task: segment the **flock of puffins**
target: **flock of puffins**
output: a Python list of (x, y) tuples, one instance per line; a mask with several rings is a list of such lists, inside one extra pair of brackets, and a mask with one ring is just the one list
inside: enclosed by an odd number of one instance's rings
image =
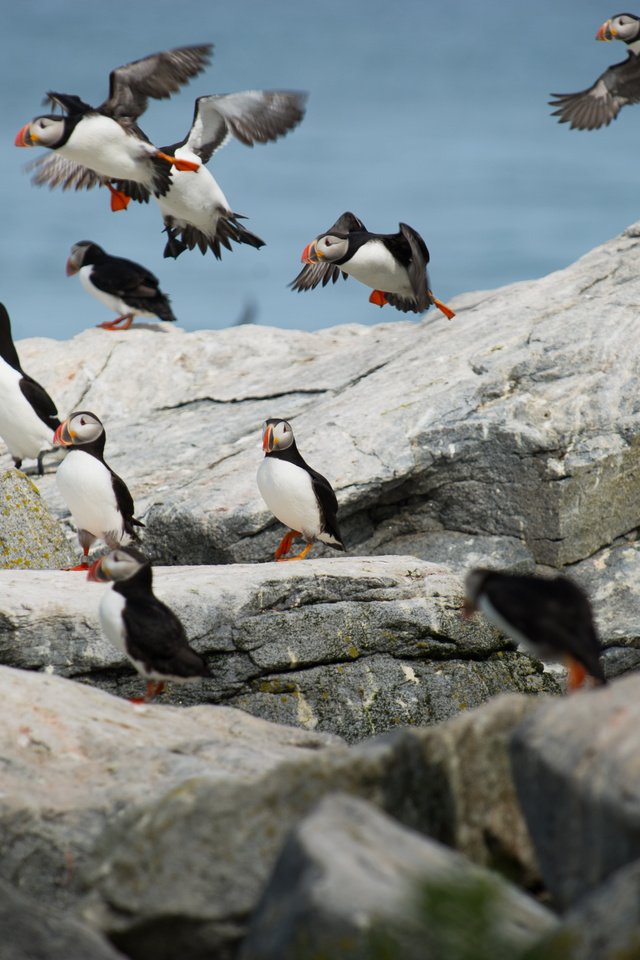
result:
[[(197, 97), (191, 129), (182, 141), (158, 149), (137, 125), (151, 98), (166, 99), (207, 67), (214, 47), (207, 43), (160, 52), (112, 70), (105, 103), (94, 108), (75, 95), (48, 92), (49, 103), (63, 112), (39, 115), (19, 129), (16, 146), (48, 148), (31, 166), (34, 184), (80, 190), (102, 185), (109, 191), (112, 211), (154, 198), (159, 205), (167, 237), (164, 256), (175, 258), (196, 247), (221, 259), (221, 247), (231, 250), (231, 241), (259, 248), (265, 243), (241, 224), (206, 165), (216, 150), (232, 137), (247, 145), (275, 140), (295, 128), (305, 116), (306, 93), (287, 91), (252, 91)], [(136, 547), (142, 522), (136, 519), (130, 489), (104, 460), (106, 430), (96, 413), (76, 410), (61, 422), (56, 405), (44, 388), (22, 369), (13, 340), (8, 312), (0, 303), (0, 433), (18, 469), (24, 459), (36, 459), (38, 474), (44, 471), (43, 456), (56, 446), (66, 451), (56, 470), (56, 483), (76, 525), (84, 559), (74, 570), (88, 570), (88, 580), (110, 582), (99, 607), (103, 633), (124, 653), (147, 682), (144, 703), (163, 690), (166, 683), (212, 676), (208, 663), (190, 646), (180, 619), (153, 594), (151, 561)], [(606, 683), (591, 605), (583, 590), (565, 576), (543, 577), (476, 568), (466, 575), (464, 614), (479, 612), (536, 657), (566, 662), (569, 689)], [(420, 314), (433, 304), (451, 320), (453, 311), (432, 295), (427, 270), (429, 251), (419, 232), (402, 222), (394, 234), (371, 234), (355, 214), (347, 212), (303, 249), (303, 268), (289, 286), (301, 292), (350, 276), (371, 288), (370, 302)], [(329, 481), (303, 460), (288, 421), (273, 417), (262, 424), (263, 459), (257, 473), (257, 486), (268, 508), (287, 529), (275, 552), (275, 561), (303, 560), (316, 541), (345, 550), (337, 519), (338, 501)], [(68, 275), (78, 273), (84, 288), (119, 315), (100, 327), (127, 330), (137, 315), (175, 321), (170, 302), (153, 274), (138, 263), (110, 255), (90, 240), (74, 243), (66, 267)], [(640, 17), (621, 13), (607, 20), (596, 33), (597, 40), (622, 40), (628, 47), (626, 60), (607, 69), (587, 90), (574, 94), (553, 94), (554, 115), (572, 128), (590, 130), (609, 124), (624, 105), (640, 101)], [(110, 552), (89, 563), (89, 551), (96, 540), (104, 541)], [(307, 542), (300, 554), (289, 556), (295, 537)]]

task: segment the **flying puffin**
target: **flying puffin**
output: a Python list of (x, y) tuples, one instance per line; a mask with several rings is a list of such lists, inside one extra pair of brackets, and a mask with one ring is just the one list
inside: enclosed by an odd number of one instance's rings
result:
[(464, 614), (469, 617), (478, 609), (499, 629), (524, 647), (525, 652), (540, 658), (565, 662), (569, 670), (568, 685), (571, 691), (583, 686), (588, 675), (598, 684), (604, 684), (606, 680), (600, 659), (601, 645), (594, 625), (590, 603), (584, 591), (564, 575), (551, 578), (529, 575), (510, 574), (482, 568), (469, 571), (465, 583)]
[(203, 657), (189, 646), (183, 625), (174, 612), (154, 595), (152, 588), (152, 570), (150, 561), (135, 549), (121, 547), (95, 561), (89, 569), (87, 578), (92, 581), (112, 581), (112, 588), (105, 591), (100, 603), (99, 613), (102, 630), (111, 643), (126, 655), (140, 674), (148, 680), (144, 698), (135, 698), (132, 702), (148, 702), (157, 694), (163, 692), (167, 681), (183, 682), (212, 675)]
[(115, 320), (102, 322), (98, 326), (108, 330), (127, 330), (131, 325), (135, 316), (155, 317), (164, 321), (176, 321), (168, 297), (160, 290), (157, 278), (144, 267), (128, 259), (110, 256), (98, 245), (90, 241), (80, 241), (73, 245), (66, 266), (67, 277), (79, 273), (81, 283), (86, 290), (108, 307), (120, 314)]
[(72, 569), (88, 569), (87, 557), (92, 543), (101, 538), (112, 550), (128, 537), (138, 539), (135, 527), (145, 525), (133, 516), (134, 503), (126, 484), (105, 462), (103, 454), (106, 440), (104, 426), (96, 415), (87, 411), (75, 411), (55, 430), (54, 445), (69, 448), (65, 458), (57, 469), (56, 478), (58, 489), (69, 509), (78, 529), (78, 538), (83, 550), (84, 562)]
[[(16, 136), (15, 143), (18, 147), (45, 146), (53, 153), (37, 164), (36, 182), (80, 189), (102, 184), (110, 189), (112, 210), (126, 208), (130, 197), (147, 201), (151, 192), (162, 196), (169, 188), (171, 167), (186, 171), (196, 171), (201, 164), (175, 158), (155, 147), (137, 125), (136, 120), (146, 110), (148, 98), (168, 98), (209, 64), (213, 47), (210, 43), (160, 52), (114, 69), (110, 74), (109, 97), (96, 109), (74, 95), (52, 92), (46, 94), (52, 105), (61, 107), (65, 113), (38, 116), (22, 127)], [(80, 178), (76, 169), (69, 183), (70, 168), (67, 161), (85, 168)], [(116, 181), (117, 189), (109, 182)]]
[(12, 337), (10, 319), (4, 304), (0, 304), (0, 433), (13, 459), (16, 468), (21, 468), (23, 458), (36, 458), (39, 476), (44, 472), (42, 459), (52, 446), (55, 430), (60, 424), (55, 403), (40, 384), (23, 371)]
[(617, 39), (626, 43), (628, 51), (627, 59), (610, 67), (600, 75), (590, 88), (574, 94), (550, 94), (555, 99), (548, 103), (557, 108), (551, 115), (559, 117), (559, 123), (569, 123), (571, 129), (592, 130), (610, 124), (624, 105), (640, 102), (640, 18), (631, 14), (623, 13), (615, 16), (603, 23), (596, 35), (596, 40), (607, 41)]
[[(265, 421), (262, 426), (264, 456), (257, 473), (257, 482), (260, 492), (268, 507), (279, 520), (289, 528), (275, 552), (275, 560), (302, 560), (309, 552), (314, 542), (319, 541), (339, 550), (345, 550), (337, 521), (338, 502), (329, 481), (307, 465), (298, 450), (291, 426), (286, 420), (274, 418)], [(291, 549), (293, 539), (302, 536), (307, 542), (306, 546), (297, 556), (285, 557)]]
[(345, 212), (327, 232), (319, 235), (305, 247), (300, 260), (306, 265), (290, 285), (294, 291), (313, 289), (322, 281), (323, 286), (331, 280), (335, 283), (340, 274), (352, 276), (374, 290), (368, 301), (381, 307), (388, 303), (403, 312), (423, 313), (433, 304), (449, 319), (456, 315), (451, 309), (434, 297), (430, 289), (427, 268), (429, 252), (421, 236), (407, 224), (400, 223), (398, 234), (377, 234), (367, 231), (362, 221), (350, 212)]
[(196, 99), (192, 125), (186, 137), (180, 142), (162, 148), (163, 152), (200, 165), (197, 175), (186, 174), (175, 167), (171, 172), (169, 191), (157, 197), (168, 238), (163, 256), (176, 258), (185, 250), (198, 246), (204, 255), (209, 247), (218, 260), (221, 256), (221, 245), (231, 250), (230, 240), (260, 248), (265, 242), (244, 228), (238, 221), (245, 218), (231, 210), (228, 201), (214, 178), (205, 166), (215, 151), (226, 143), (231, 136), (248, 146), (275, 140), (295, 127), (304, 117), (306, 94), (297, 92), (253, 90), (229, 94), (204, 96)]

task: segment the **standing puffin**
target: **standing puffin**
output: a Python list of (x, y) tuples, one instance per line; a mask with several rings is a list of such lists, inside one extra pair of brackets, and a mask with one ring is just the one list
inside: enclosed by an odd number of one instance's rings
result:
[(135, 527), (145, 525), (133, 516), (134, 506), (132, 497), (124, 481), (104, 462), (106, 435), (103, 425), (96, 415), (87, 411), (75, 411), (55, 430), (54, 445), (69, 448), (65, 458), (57, 469), (56, 478), (59, 491), (70, 511), (78, 529), (78, 538), (84, 552), (84, 562), (72, 569), (87, 569), (89, 548), (96, 539), (102, 539), (112, 550), (129, 537), (138, 539)]
[(115, 320), (103, 322), (97, 325), (108, 330), (127, 330), (131, 325), (135, 316), (155, 317), (164, 321), (176, 321), (168, 297), (160, 290), (157, 278), (144, 267), (128, 259), (110, 256), (97, 244), (86, 240), (73, 244), (66, 266), (67, 277), (79, 273), (81, 283), (85, 289), (108, 307), (120, 314)]
[[(160, 52), (111, 70), (108, 97), (97, 109), (82, 101), (78, 96), (53, 92), (46, 94), (52, 105), (61, 107), (66, 113), (38, 116), (22, 127), (16, 136), (15, 143), (18, 147), (44, 146), (53, 152), (38, 165), (36, 182), (70, 186), (80, 189), (102, 184), (108, 187), (112, 196), (112, 209), (121, 209), (127, 205), (130, 197), (147, 201), (150, 193), (161, 195), (168, 190), (172, 165), (182, 170), (196, 171), (200, 164), (170, 156), (153, 145), (135, 122), (146, 109), (148, 98), (167, 99), (209, 64), (213, 47), (210, 43)], [(70, 169), (67, 160), (86, 169), (82, 177), (68, 182)], [(118, 190), (110, 185), (111, 180), (116, 181)]]
[(322, 280), (323, 286), (330, 280), (336, 281), (340, 273), (352, 276), (374, 290), (368, 301), (379, 306), (389, 303), (401, 312), (423, 313), (433, 304), (449, 319), (456, 315), (451, 309), (434, 297), (430, 289), (427, 268), (430, 257), (425, 242), (415, 230), (406, 224), (400, 223), (398, 234), (377, 234), (369, 232), (354, 214), (346, 211), (327, 232), (319, 235), (305, 247), (301, 259), (306, 265), (290, 285), (293, 290), (300, 291), (315, 288)]
[(167, 681), (183, 682), (201, 677), (212, 677), (211, 672), (203, 657), (190, 647), (182, 623), (169, 607), (155, 596), (152, 589), (152, 564), (137, 550), (121, 547), (95, 561), (89, 569), (88, 580), (101, 582), (110, 581), (113, 585), (102, 597), (99, 609), (100, 622), (104, 633), (114, 646), (126, 655), (140, 674), (148, 680), (145, 696), (131, 702), (148, 702), (157, 694), (163, 692)]
[(610, 124), (624, 105), (640, 102), (640, 18), (631, 14), (623, 13), (615, 16), (603, 23), (595, 36), (599, 41), (621, 40), (627, 45), (628, 55), (626, 60), (612, 66), (600, 75), (591, 87), (575, 94), (551, 94), (554, 99), (548, 103), (557, 108), (551, 115), (559, 117), (559, 123), (570, 123), (570, 129), (591, 130)]
[[(319, 541), (339, 550), (345, 550), (337, 521), (338, 501), (328, 480), (308, 466), (298, 451), (291, 426), (286, 420), (273, 418), (265, 421), (262, 426), (264, 458), (257, 472), (257, 482), (260, 492), (268, 507), (279, 520), (289, 528), (276, 550), (274, 559), (301, 560), (309, 553), (314, 542)], [(307, 541), (306, 547), (295, 557), (285, 557), (291, 549), (293, 539), (300, 536)]]
[(43, 456), (53, 444), (54, 432), (60, 423), (54, 402), (42, 386), (22, 370), (17, 352), (12, 339), (10, 319), (4, 304), (0, 304), (0, 433), (13, 459), (16, 468), (21, 468), (23, 458), (37, 458), (38, 475), (43, 475)]
[(590, 602), (584, 591), (564, 575), (551, 578), (529, 575), (510, 574), (482, 568), (469, 571), (465, 583), (464, 613), (467, 617), (479, 610), (500, 630), (522, 645), (526, 652), (542, 659), (565, 661), (569, 671), (568, 684), (570, 691), (583, 686), (588, 675), (599, 685), (606, 682), (600, 658), (601, 646), (594, 624)]
[(286, 91), (252, 91), (196, 98), (192, 126), (183, 141), (161, 149), (180, 159), (201, 164), (196, 175), (186, 174), (175, 167), (171, 172), (169, 190), (157, 198), (169, 239), (163, 256), (177, 258), (183, 251), (198, 246), (204, 255), (209, 247), (218, 260), (221, 256), (220, 245), (232, 250), (230, 240), (260, 248), (265, 242), (244, 228), (238, 221), (242, 216), (232, 211), (225, 196), (214, 178), (205, 166), (215, 151), (226, 143), (231, 136), (248, 146), (275, 140), (299, 124), (304, 115), (306, 94)]

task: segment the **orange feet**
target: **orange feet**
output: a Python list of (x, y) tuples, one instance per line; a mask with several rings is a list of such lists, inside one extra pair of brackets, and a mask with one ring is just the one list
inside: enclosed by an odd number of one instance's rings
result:
[(290, 551), (294, 538), (301, 536), (300, 532), (289, 530), (283, 537), (275, 552), (274, 559), (279, 560)]
[(314, 543), (308, 543), (303, 550), (299, 554), (292, 557), (281, 557), (278, 562), (285, 562), (301, 560), (305, 558), (311, 549)]
[(388, 303), (385, 293), (379, 290), (374, 290), (371, 294), (369, 298), (369, 302), (375, 305), (382, 307)]
[(571, 658), (567, 658), (568, 676), (568, 690), (573, 691), (579, 689), (583, 686), (588, 675), (586, 670), (582, 664)]
[(128, 195), (121, 191), (116, 190), (108, 181), (106, 185), (111, 195), (111, 211), (116, 212), (125, 209), (126, 211), (131, 199)]
[(455, 312), (445, 304), (441, 301), (434, 297), (430, 290), (428, 291), (434, 305), (449, 319), (455, 318)]
[(199, 163), (171, 156), (161, 151), (157, 151), (156, 156), (166, 161), (177, 168), (177, 170), (185, 172), (195, 172), (199, 169), (200, 165)]
[(131, 325), (135, 316), (131, 314), (125, 316), (119, 317), (111, 321), (105, 321), (97, 325), (100, 328), (113, 331), (116, 330), (127, 330)]
[(146, 690), (144, 697), (140, 697), (130, 698), (130, 702), (134, 704), (144, 704), (149, 702), (158, 694), (163, 693), (166, 687), (166, 681), (158, 681), (148, 680)]
[(89, 565), (88, 561), (79, 564), (75, 566), (63, 569), (66, 571), (89, 571)]

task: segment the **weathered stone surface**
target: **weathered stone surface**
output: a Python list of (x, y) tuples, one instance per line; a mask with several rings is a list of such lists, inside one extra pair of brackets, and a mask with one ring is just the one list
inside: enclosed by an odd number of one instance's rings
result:
[[(129, 484), (147, 528), (147, 545), (167, 563), (205, 563), (267, 559), (277, 542), (278, 529), (258, 496), (254, 475), (260, 459), (260, 424), (267, 415), (291, 416), (304, 457), (327, 473), (338, 491), (347, 543), (356, 552), (396, 552), (395, 539), (439, 530), (521, 540), (538, 563), (558, 565), (580, 560), (638, 525), (640, 518), (640, 434), (636, 316), (640, 285), (637, 268), (640, 233), (636, 225), (568, 268), (541, 279), (459, 298), (454, 322), (431, 315), (416, 323), (403, 321), (371, 327), (345, 326), (308, 334), (258, 327), (161, 335), (143, 329), (111, 334), (89, 329), (68, 343), (38, 340), (20, 342), (21, 356), (36, 376), (45, 370), (48, 387), (63, 412), (83, 405), (104, 418), (108, 434), (107, 459)], [(50, 476), (41, 485), (45, 497), (60, 508)]]
[(564, 956), (569, 960), (633, 960), (640, 956), (640, 862), (636, 862), (617, 872), (601, 887), (586, 897), (564, 917), (558, 931), (549, 936), (547, 943), (550, 950), (558, 940), (566, 944)]
[(75, 555), (66, 538), (59, 520), (52, 515), (46, 503), (40, 496), (37, 488), (23, 472), (13, 469), (0, 472), (0, 569), (56, 569), (74, 564)]
[(640, 723), (640, 675), (623, 678), (605, 687), (558, 700), (542, 702), (515, 731), (512, 743), (513, 774), (521, 806), (530, 831), (546, 885), (560, 907), (572, 906), (582, 896), (592, 891), (618, 869), (640, 857), (640, 757), (637, 747), (637, 733)]
[[(464, 621), (460, 615), (461, 583), (443, 568), (409, 557), (389, 557), (313, 559), (301, 563), (155, 568), (155, 593), (178, 613), (194, 646), (208, 657), (214, 678), (172, 688), (165, 701), (179, 703), (225, 702), (270, 720), (338, 733), (351, 741), (402, 725), (432, 723), (479, 704), (500, 691), (559, 692), (556, 676), (541, 670), (540, 664), (517, 652), (482, 620)], [(48, 671), (89, 681), (124, 696), (139, 695), (144, 684), (126, 659), (100, 635), (98, 604), (106, 586), (88, 582), (81, 572), (31, 573), (0, 573), (0, 661), (11, 666)]]
[(365, 802), (351, 797), (333, 794), (325, 799), (295, 828), (284, 846), (241, 951), (240, 960), (315, 960), (320, 957), (371, 958), (372, 931), (378, 925), (388, 923), (402, 930), (403, 958), (435, 959), (414, 912), (420, 884), (429, 887), (483, 880), (496, 885), (496, 927), (502, 927), (502, 938), (516, 950), (531, 944), (556, 925), (556, 919), (541, 906), (443, 846), (407, 830)]
[(3, 960), (124, 960), (124, 956), (100, 936), (84, 925), (59, 912), (54, 912), (35, 900), (24, 896), (12, 885), (0, 880), (0, 931), (1, 935), (0, 954)]

